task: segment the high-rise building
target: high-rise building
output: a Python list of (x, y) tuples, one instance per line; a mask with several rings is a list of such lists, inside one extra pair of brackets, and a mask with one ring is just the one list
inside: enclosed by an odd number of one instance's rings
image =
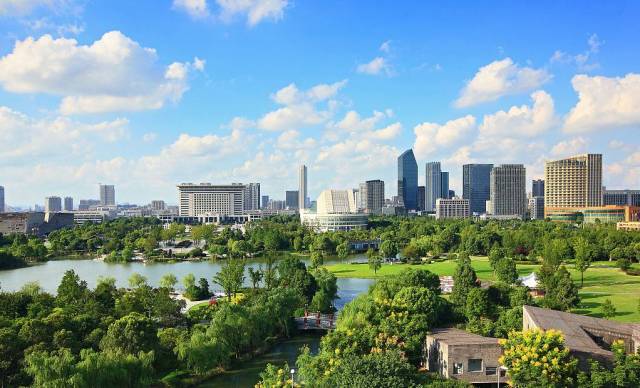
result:
[(439, 197), (440, 198), (448, 199), (449, 198), (449, 172), (441, 172), (441, 193)]
[(307, 191), (307, 169), (306, 165), (300, 165), (298, 173), (299, 184), (298, 193), (298, 207), (304, 209), (308, 206), (306, 206), (308, 192)]
[(226, 216), (233, 215), (241, 215), (244, 210), (244, 203), (245, 185), (238, 183), (227, 185), (213, 185), (209, 183), (191, 184), (193, 183), (183, 183), (178, 185), (179, 199), (179, 216), (198, 216), (209, 213)]
[(454, 198), (456, 195), (455, 190), (453, 190), (449, 189), (448, 196), (449, 199)]
[(299, 191), (295, 190), (291, 190), (293, 191), (286, 191), (285, 194), (285, 204), (288, 209), (299, 209), (299, 201), (300, 197), (299, 195)]
[(73, 211), (74, 209), (73, 198), (71, 197), (65, 197), (64, 200), (64, 211)]
[(261, 198), (261, 208), (265, 208), (264, 209), (268, 208), (269, 204), (269, 196), (267, 195), (262, 195)]
[(568, 158), (545, 162), (545, 208), (586, 207), (593, 207), (602, 206), (603, 201), (602, 182), (602, 154), (583, 154)]
[(534, 220), (544, 220), (544, 196), (536, 196), (529, 198), (529, 204), (530, 218)]
[(490, 198), (490, 174), (494, 164), (465, 164), (463, 167), (463, 198), (469, 199), (471, 213), (480, 214), (485, 212), (486, 208), (486, 203)]
[(5, 202), (5, 194), (4, 187), (2, 186), (0, 186), (0, 213), (6, 212), (4, 211), (6, 210), (5, 207), (6, 207)]
[(384, 206), (385, 200), (385, 196), (384, 181), (380, 180), (369, 180), (360, 185), (360, 192), (362, 203), (362, 208), (366, 213), (379, 214)]
[(543, 197), (544, 195), (544, 180), (542, 179), (535, 179), (537, 180), (532, 180), (532, 197)]
[(420, 211), (424, 211), (425, 207), (425, 186), (418, 186), (418, 210)]
[(150, 204), (151, 209), (156, 211), (165, 210), (166, 208), (166, 204), (164, 200), (152, 200)]
[(606, 188), (603, 192), (603, 205), (634, 206), (640, 207), (640, 190), (606, 190)]
[(488, 209), (488, 214), (499, 216), (519, 216), (524, 217), (527, 209), (526, 180), (526, 170), (523, 164), (503, 164), (494, 167), (491, 171), (490, 178), (490, 197)]
[(466, 218), (470, 216), (469, 199), (455, 198), (448, 199), (446, 198), (438, 198), (436, 201), (436, 219)]
[(105, 185), (99, 184), (100, 200), (100, 205), (105, 206), (116, 206), (115, 195), (115, 189), (114, 185)]
[(50, 196), (52, 197), (46, 197), (45, 200), (45, 212), (58, 212), (62, 211), (62, 200), (60, 197), (54, 196)]
[(245, 185), (244, 204), (244, 210), (256, 210), (260, 209), (260, 183), (250, 183)]
[(436, 199), (441, 197), (442, 193), (442, 181), (441, 166), (440, 162), (426, 162), (425, 185), (425, 210), (429, 212), (435, 211)]
[(82, 211), (84, 210), (88, 210), (92, 207), (100, 205), (100, 200), (90, 199), (81, 199), (79, 202), (78, 210)]
[(418, 210), (418, 194), (417, 190), (418, 184), (418, 166), (412, 148), (402, 153), (397, 159), (398, 177), (398, 197), (402, 198), (404, 205), (407, 210)]

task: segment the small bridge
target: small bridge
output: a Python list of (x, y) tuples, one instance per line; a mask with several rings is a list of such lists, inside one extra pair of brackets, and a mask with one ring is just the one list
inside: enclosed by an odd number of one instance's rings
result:
[(305, 311), (305, 316), (301, 317), (296, 317), (295, 319), (298, 330), (334, 330), (336, 327), (336, 315), (332, 314), (310, 313)]

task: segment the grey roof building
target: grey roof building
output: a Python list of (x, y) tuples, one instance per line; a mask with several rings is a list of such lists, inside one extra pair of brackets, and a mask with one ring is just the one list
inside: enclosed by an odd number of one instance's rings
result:
[(501, 373), (500, 380), (506, 383), (504, 373), (499, 367), (498, 359), (503, 354), (497, 338), (485, 337), (454, 328), (440, 328), (432, 330), (426, 337), (424, 350), (426, 361), (426, 369), (431, 372), (437, 373), (446, 378), (462, 380), (474, 384), (496, 383), (498, 379), (497, 373)]
[(602, 363), (610, 363), (613, 359), (613, 354), (609, 349), (611, 344), (616, 340), (622, 340), (625, 344), (625, 348), (628, 353), (636, 353), (640, 347), (640, 324), (624, 323), (598, 318), (530, 306), (523, 306), (523, 330), (539, 328), (545, 330), (552, 329), (561, 331), (565, 339), (565, 345), (579, 361), (581, 368), (587, 368), (589, 360), (596, 360)]

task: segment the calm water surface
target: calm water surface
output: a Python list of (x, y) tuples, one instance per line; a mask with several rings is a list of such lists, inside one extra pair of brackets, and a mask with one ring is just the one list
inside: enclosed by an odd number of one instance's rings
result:
[[(64, 274), (68, 270), (73, 269), (80, 278), (86, 281), (91, 288), (95, 287), (100, 277), (111, 277), (115, 278), (117, 286), (122, 287), (128, 286), (128, 279), (134, 273), (138, 273), (146, 277), (150, 285), (157, 286), (162, 276), (173, 272), (180, 282), (184, 276), (190, 273), (194, 274), (196, 278), (205, 277), (210, 283), (213, 276), (219, 272), (223, 262), (219, 261), (215, 262), (209, 261), (162, 263), (143, 263), (139, 262), (127, 263), (107, 263), (95, 260), (55, 260), (32, 266), (18, 269), (0, 271), (0, 286), (3, 291), (18, 291), (26, 282), (38, 282), (45, 291), (55, 292)], [(265, 259), (252, 259), (247, 262), (247, 270), (245, 278), (245, 286), (251, 286), (248, 274), (248, 268), (265, 267)], [(344, 260), (336, 259), (327, 259), (325, 263), (341, 263), (367, 260), (364, 256), (352, 256)], [(358, 283), (346, 282), (347, 288), (357, 287)], [(310, 260), (306, 257), (300, 259), (308, 265)], [(346, 283), (338, 281), (341, 289), (341, 283)], [(214, 289), (215, 285), (211, 285)]]

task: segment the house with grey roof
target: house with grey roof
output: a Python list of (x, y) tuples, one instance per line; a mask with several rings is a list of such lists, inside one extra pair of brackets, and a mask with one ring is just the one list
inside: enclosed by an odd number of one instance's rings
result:
[(531, 306), (523, 306), (523, 330), (536, 329), (536, 328), (545, 330), (552, 329), (562, 332), (565, 339), (565, 346), (570, 349), (572, 355), (579, 360), (581, 369), (588, 367), (589, 360), (595, 360), (605, 364), (610, 364), (614, 358), (610, 348), (613, 342), (617, 340), (624, 340), (625, 350), (629, 353), (636, 353), (640, 346), (640, 324), (624, 323), (609, 320)]

